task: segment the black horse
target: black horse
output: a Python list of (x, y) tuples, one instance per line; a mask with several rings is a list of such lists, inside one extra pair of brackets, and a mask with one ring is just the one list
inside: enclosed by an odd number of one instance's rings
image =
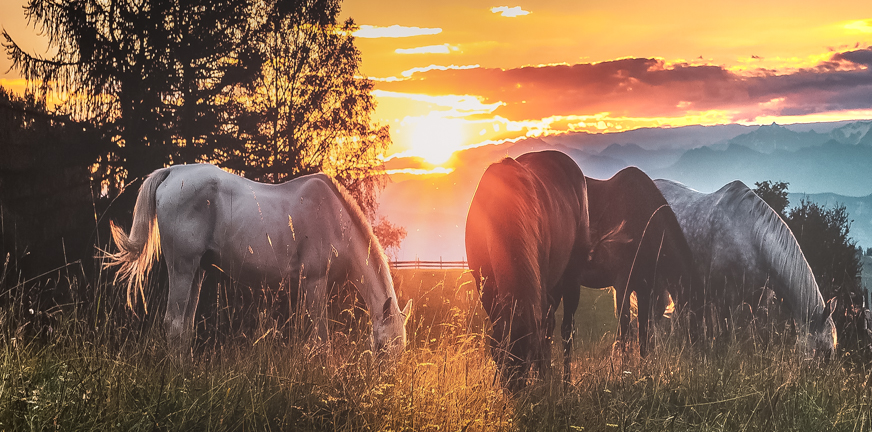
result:
[[(592, 264), (586, 266), (580, 281), (582, 285), (592, 288), (614, 287), (616, 291), (616, 311), (620, 321), (619, 336), (625, 348), (630, 322), (630, 293), (635, 292), (637, 296), (640, 354), (645, 357), (649, 351), (648, 328), (653, 304), (663, 304), (659, 295), (669, 292), (679, 311), (689, 306), (692, 319), (691, 336), (696, 337), (701, 328), (703, 298), (700, 291), (702, 284), (695, 267), (693, 256), (675, 215), (652, 180), (638, 168), (630, 167), (622, 170), (607, 180), (587, 179), (591, 237), (595, 239)], [(575, 308), (568, 310), (564, 304), (565, 313), (573, 312)]]
[(586, 179), (577, 164), (565, 154), (553, 150), (524, 154), (516, 159), (506, 158), (488, 168), (481, 179), (470, 206), (466, 227), (466, 247), (469, 264), (480, 292), (483, 305), (492, 323), (491, 353), (502, 371), (504, 380), (512, 390), (522, 386), (529, 369), (534, 365), (542, 375), (550, 363), (550, 336), (554, 328), (554, 311), (562, 298), (566, 302), (562, 331), (565, 352), (564, 375), (568, 380), (573, 312), (577, 308), (579, 294), (578, 281), (590, 258), (591, 246), (589, 227)]

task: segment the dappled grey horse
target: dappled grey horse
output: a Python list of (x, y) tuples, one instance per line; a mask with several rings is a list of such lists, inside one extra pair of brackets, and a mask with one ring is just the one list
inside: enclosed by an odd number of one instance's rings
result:
[(143, 288), (154, 262), (163, 251), (169, 274), (169, 290), (164, 325), (169, 341), (182, 349), (190, 346), (204, 268), (214, 265), (233, 278), (245, 284), (275, 284), (285, 279), (288, 286), (300, 288), (306, 309), (313, 319), (316, 338), (325, 343), (328, 337), (326, 310), (327, 294), (331, 286), (348, 282), (356, 287), (367, 305), (372, 321), (372, 340), (374, 349), (395, 354), (403, 349), (406, 341), (405, 322), (410, 305), (400, 312), (386, 257), (370, 226), (353, 198), (329, 176), (322, 174), (307, 175), (281, 184), (263, 184), (240, 177), (208, 164), (174, 166), (156, 170), (144, 182), (137, 197), (130, 236), (113, 223), (112, 234), (119, 252), (109, 255), (108, 266), (120, 266), (118, 277), (127, 280), (127, 305), (138, 294), (144, 299)]
[(665, 197), (676, 216), (694, 255), (700, 276), (705, 280), (706, 298), (715, 305), (721, 322), (728, 317), (731, 309), (750, 299), (753, 292), (764, 286), (771, 288), (788, 307), (800, 327), (804, 347), (827, 356), (832, 353), (836, 344), (836, 333), (831, 316), (832, 306), (824, 303), (813, 274), (793, 234), (778, 214), (742, 182), (733, 181), (712, 194), (704, 194), (672, 181), (659, 179), (654, 182)]

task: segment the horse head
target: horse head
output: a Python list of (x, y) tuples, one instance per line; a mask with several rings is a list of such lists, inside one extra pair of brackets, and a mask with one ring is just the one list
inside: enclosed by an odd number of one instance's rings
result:
[(402, 311), (400, 309), (394, 297), (388, 297), (383, 305), (380, 316), (374, 314), (372, 320), (372, 335), (371, 343), (374, 353), (380, 357), (387, 357), (391, 359), (397, 358), (405, 348), (407, 340), (406, 335), (405, 326), (411, 315), (412, 305), (412, 299), (408, 301)]
[(622, 221), (619, 225), (600, 235), (592, 242), (590, 250), (581, 272), (583, 282), (592, 288), (602, 288), (613, 284), (613, 272), (611, 268), (614, 263), (618, 261), (619, 253), (617, 249), (633, 241), (630, 235), (625, 228), (626, 222)]
[(808, 329), (801, 339), (801, 345), (805, 350), (806, 357), (813, 357), (819, 359), (828, 360), (833, 356), (837, 343), (837, 334), (832, 315), (837, 303), (835, 297), (827, 302), (823, 312), (820, 317), (810, 320)]

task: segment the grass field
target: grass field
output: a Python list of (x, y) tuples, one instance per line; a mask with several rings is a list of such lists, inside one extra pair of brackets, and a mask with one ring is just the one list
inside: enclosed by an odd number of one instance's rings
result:
[[(411, 269), (392, 270), (401, 306), (408, 299), (413, 299), (414, 303), (422, 307), (425, 312), (415, 315), (414, 325), (409, 328), (419, 331), (425, 330), (433, 339), (442, 334), (444, 328), (457, 329), (468, 334), (481, 333), (483, 323), (481, 305), (470, 271), (455, 269), (445, 270)], [(613, 290), (598, 290), (582, 288), (578, 310), (575, 315), (577, 336), (585, 345), (607, 339), (613, 342), (617, 321), (614, 312), (614, 297)], [(451, 320), (466, 314), (461, 311), (474, 311), (469, 315), (474, 319), (466, 329)], [(562, 306), (556, 311), (558, 327), (563, 314)], [(417, 343), (425, 342), (423, 333)], [(448, 335), (457, 335), (451, 330)]]
[[(416, 303), (408, 351), (392, 366), (375, 363), (367, 347), (366, 328), (337, 325), (330, 353), (311, 349), (296, 326), (260, 312), (243, 334), (213, 344), (201, 342), (190, 365), (169, 360), (159, 330), (119, 307), (118, 291), (104, 280), (89, 281), (92, 301), (73, 300), (73, 305), (32, 311), (26, 294), (6, 277), (1, 283), (0, 325), (0, 430), (114, 430), (185, 431), (189, 430), (494, 431), (529, 430), (555, 431), (730, 430), (825, 430), (856, 431), (872, 429), (870, 372), (866, 364), (843, 357), (825, 364), (801, 360), (789, 343), (760, 344), (758, 338), (728, 337), (701, 349), (691, 348), (662, 329), (655, 352), (646, 359), (612, 354), (614, 315), (609, 291), (585, 291), (576, 319), (579, 335), (571, 384), (566, 387), (548, 377), (511, 396), (496, 381), (496, 371), (487, 351), (485, 323), (472, 280), (460, 271), (403, 271), (394, 274), (401, 302), (411, 297)], [(85, 282), (67, 277), (73, 287)], [(555, 364), (561, 358), (555, 346)]]

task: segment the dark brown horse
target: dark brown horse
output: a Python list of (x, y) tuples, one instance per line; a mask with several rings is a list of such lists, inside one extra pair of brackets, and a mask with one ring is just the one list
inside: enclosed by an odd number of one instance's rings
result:
[[(630, 167), (622, 170), (607, 180), (587, 179), (591, 237), (596, 239), (591, 266), (587, 266), (580, 280), (582, 285), (592, 288), (614, 287), (616, 291), (616, 309), (620, 320), (619, 337), (625, 344), (628, 333), (630, 320), (630, 293), (635, 292), (637, 297), (640, 353), (643, 357), (648, 353), (648, 328), (652, 305), (657, 302), (660, 293), (669, 292), (679, 309), (690, 305), (695, 324), (691, 328), (691, 335), (696, 337), (703, 301), (702, 295), (693, 288), (701, 289), (702, 284), (695, 267), (691, 251), (673, 212), (652, 180), (638, 168)], [(564, 304), (565, 313), (570, 313)]]
[[(483, 305), (492, 323), (491, 352), (510, 388), (515, 389), (523, 385), (528, 370), (533, 364), (542, 375), (550, 361), (550, 338), (554, 325), (554, 310), (562, 297), (565, 301), (564, 310), (574, 311), (578, 303), (579, 290), (577, 282), (590, 257), (591, 245), (588, 227), (588, 209), (585, 177), (575, 162), (563, 153), (551, 151), (524, 154), (516, 159), (507, 158), (490, 166), (483, 175), (471, 203), (466, 226), (466, 245), (468, 260), (480, 292)], [(572, 312), (564, 315), (562, 333), (566, 354), (571, 348)], [(565, 355), (564, 374), (568, 378), (569, 355)]]

